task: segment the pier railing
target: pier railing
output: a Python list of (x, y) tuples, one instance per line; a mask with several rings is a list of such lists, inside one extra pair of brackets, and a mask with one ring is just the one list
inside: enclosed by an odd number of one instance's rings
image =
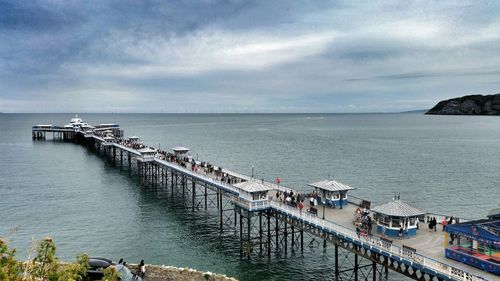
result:
[(316, 216), (281, 203), (270, 201), (269, 204), (272, 208), (292, 218), (313, 226), (341, 238), (350, 240), (365, 247), (374, 248), (383, 253), (383, 252), (403, 258), (412, 263), (418, 264), (450, 278), (455, 280), (474, 281), (485, 281), (486, 279), (469, 273), (464, 270), (422, 255), (413, 250), (407, 249), (373, 236), (363, 235), (358, 235), (355, 230), (350, 229), (334, 222), (322, 219)]
[(231, 193), (237, 195), (239, 194), (239, 190), (224, 182), (217, 179), (204, 174), (196, 172), (172, 163), (165, 160), (160, 160), (162, 159), (155, 158), (154, 161), (155, 161), (169, 167), (170, 168), (177, 171), (188, 175), (193, 178), (195, 178), (202, 181), (212, 185), (218, 188)]

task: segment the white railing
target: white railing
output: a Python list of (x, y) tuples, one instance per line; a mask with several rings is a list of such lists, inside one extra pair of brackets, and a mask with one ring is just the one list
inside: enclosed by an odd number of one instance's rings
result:
[(156, 158), (155, 161), (169, 167), (182, 173), (187, 174), (194, 178), (197, 178), (208, 183), (237, 195), (239, 195), (239, 190), (231, 186), (224, 182), (204, 174), (196, 172), (172, 163), (165, 160), (163, 160)]
[(330, 232), (336, 236), (348, 238), (354, 241), (359, 241), (362, 246), (373, 248), (404, 258), (410, 262), (419, 264), (424, 267), (448, 277), (453, 280), (476, 281), (484, 281), (485, 279), (479, 276), (471, 274), (462, 269), (450, 265), (422, 255), (417, 253), (414, 251), (404, 249), (404, 248), (375, 237), (366, 235), (360, 236), (353, 230), (339, 224), (326, 220), (321, 219), (304, 211), (300, 211), (295, 208), (276, 202), (272, 201), (268, 203), (272, 208), (291, 217)]

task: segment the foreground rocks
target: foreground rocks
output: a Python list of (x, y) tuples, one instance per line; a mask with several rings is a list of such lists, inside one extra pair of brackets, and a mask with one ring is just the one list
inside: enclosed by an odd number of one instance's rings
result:
[(500, 94), (496, 94), (494, 95), (473, 95), (465, 96), (458, 98), (451, 99), (439, 102), (438, 104), (428, 111), (425, 114), (447, 115), (500, 115)]
[[(172, 267), (173, 266), (168, 266), (146, 265), (146, 276), (144, 281), (192, 281), (237, 281), (236, 279), (228, 277), (224, 275), (207, 272), (201, 272), (193, 269)], [(137, 265), (126, 265), (132, 272), (137, 272)]]

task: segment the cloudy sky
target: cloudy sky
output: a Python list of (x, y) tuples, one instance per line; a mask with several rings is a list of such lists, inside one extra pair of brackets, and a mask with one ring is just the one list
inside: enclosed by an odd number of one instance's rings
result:
[(52, 0), (42, 1), (0, 0), (0, 112), (344, 112), (393, 112), (429, 108), (442, 99), (469, 94), (487, 94), (500, 92), (500, 1), (350, 1), (202, 1), (62, 1)]

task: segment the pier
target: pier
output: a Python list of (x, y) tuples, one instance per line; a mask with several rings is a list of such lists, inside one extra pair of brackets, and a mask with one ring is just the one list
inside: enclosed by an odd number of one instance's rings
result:
[(311, 209), (307, 199), (303, 208), (291, 207), (276, 196), (277, 191), (292, 190), (278, 184), (238, 173), (227, 169), (223, 169), (209, 162), (191, 158), (187, 153), (189, 148), (176, 148), (167, 151), (150, 147), (140, 142), (138, 137), (125, 138), (122, 130), (117, 124), (103, 124), (95, 126), (84, 125), (79, 118), (69, 126), (36, 125), (32, 127), (32, 137), (34, 141), (51, 139), (77, 143), (102, 156), (105, 160), (137, 177), (144, 186), (166, 190), (174, 197), (181, 199), (191, 211), (209, 211), (218, 217), (219, 231), (235, 233), (239, 241), (240, 253), (243, 258), (269, 258), (274, 255), (285, 257), (293, 253), (303, 253), (306, 246), (333, 247), (335, 255), (335, 267), (331, 277), (336, 280), (383, 280), (392, 271), (415, 280), (496, 280), (498, 276), (446, 258), (444, 254), (445, 234), (440, 231), (430, 233), (422, 221), (419, 235), (403, 239), (390, 239), (376, 235), (362, 235), (354, 229), (354, 214), (359, 207), (366, 207), (366, 200), (350, 196), (348, 205), (342, 208), (325, 208), (324, 205)]

